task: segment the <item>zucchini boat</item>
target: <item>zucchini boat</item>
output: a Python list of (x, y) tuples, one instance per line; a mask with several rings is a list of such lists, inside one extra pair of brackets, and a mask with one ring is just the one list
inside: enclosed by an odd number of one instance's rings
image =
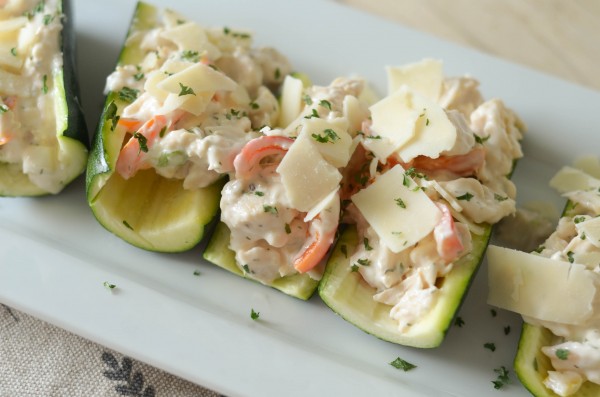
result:
[(357, 132), (362, 122), (368, 118), (367, 105), (359, 99), (365, 82), (340, 78), (325, 87), (304, 87), (301, 80), (288, 75), (283, 86), (281, 128), (263, 130), (265, 135), (248, 142), (234, 160), (235, 171), (223, 189), (221, 201), (221, 220), (204, 253), (205, 259), (234, 273), (277, 289), (289, 295), (306, 300), (314, 293), (323, 270), (322, 262), (334, 240), (339, 221), (340, 206), (339, 183), (342, 178), (341, 170), (346, 166), (356, 145)]
[(75, 42), (69, 1), (51, 0), (43, 1), (9, 1), (2, 7), (0, 17), (0, 196), (35, 196), (58, 193), (70, 182), (84, 171), (88, 153), (89, 139), (80, 103), (75, 64)]
[[(578, 169), (565, 166), (550, 183), (569, 199), (556, 230), (534, 253), (530, 254), (492, 246), (488, 254), (490, 294), (488, 300), (490, 304), (522, 314), (524, 321), (514, 365), (517, 375), (524, 386), (536, 397), (550, 397), (565, 396), (588, 397), (600, 395), (600, 354), (598, 350), (598, 334), (600, 330), (595, 296), (600, 285), (597, 268), (600, 257), (600, 198), (597, 194), (600, 184), (599, 180)], [(600, 170), (596, 160), (595, 176), (600, 178)]]
[(226, 174), (231, 171), (233, 159), (245, 142), (259, 135), (258, 127), (272, 123), (279, 111), (277, 100), (270, 90), (276, 90), (290, 69), (289, 63), (282, 55), (270, 48), (252, 49), (252, 35), (227, 28), (206, 29), (170, 10), (164, 10), (139, 2), (115, 70), (107, 79), (107, 99), (94, 140), (87, 171), (87, 199), (96, 218), (106, 229), (135, 246), (152, 251), (175, 252), (189, 249), (201, 240), (206, 226), (217, 213), (221, 188)]
[(515, 210), (514, 186), (508, 179), (516, 159), (522, 155), (519, 143), (523, 126), (516, 116), (498, 100), (483, 101), (477, 89), (477, 82), (469, 78), (443, 79), (440, 61), (425, 60), (418, 63), (389, 69), (390, 95), (370, 107), (372, 120), (363, 126), (364, 139), (353, 161), (356, 167), (348, 167), (344, 182), (345, 217), (346, 226), (327, 264), (319, 289), (322, 300), (337, 314), (364, 331), (386, 341), (421, 348), (437, 347), (442, 341), (481, 262), (490, 237), (491, 225)]

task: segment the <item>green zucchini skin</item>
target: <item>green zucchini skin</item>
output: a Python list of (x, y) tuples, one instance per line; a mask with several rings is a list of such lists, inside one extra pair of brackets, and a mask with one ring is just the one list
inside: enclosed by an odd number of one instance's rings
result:
[(441, 344), (459, 309), (481, 263), (491, 235), (492, 226), (486, 226), (483, 236), (473, 235), (473, 250), (456, 262), (452, 270), (445, 278), (438, 292), (439, 295), (433, 308), (418, 324), (413, 325), (407, 333), (399, 334), (397, 323), (389, 317), (390, 306), (372, 300), (375, 290), (364, 282), (359, 273), (351, 271), (350, 257), (359, 243), (358, 234), (354, 226), (349, 226), (342, 232), (326, 266), (324, 274), (318, 288), (321, 299), (338, 315), (367, 333), (386, 341), (398, 344), (420, 348), (434, 348)]
[[(203, 254), (204, 259), (234, 274), (251, 280), (256, 281), (246, 276), (236, 263), (235, 254), (229, 247), (230, 237), (230, 230), (223, 222), (219, 222), (216, 227), (206, 248)], [(311, 278), (306, 274), (297, 274), (295, 275), (283, 277), (275, 280), (269, 286), (278, 290), (290, 296), (303, 300), (308, 300), (313, 294), (317, 288), (318, 281)]]
[[(547, 329), (543, 327), (530, 324), (523, 322), (517, 352), (514, 361), (514, 369), (521, 383), (536, 397), (560, 397), (544, 386), (543, 382), (547, 375), (548, 371), (552, 369), (550, 360), (546, 355), (542, 353), (541, 348), (555, 343), (556, 337)], [(580, 389), (571, 397), (595, 397), (600, 396), (600, 385), (590, 382), (584, 382)], [(572, 216), (576, 215), (574, 202), (568, 201), (563, 212), (562, 216), (568, 215)]]
[[(53, 77), (54, 83), (58, 85), (59, 96), (58, 100), (64, 103), (62, 114), (57, 114), (57, 119), (61, 120), (64, 127), (61, 131), (57, 129), (57, 139), (62, 140), (65, 146), (66, 155), (74, 164), (65, 175), (63, 188), (84, 172), (90, 145), (87, 126), (80, 100), (80, 93), (78, 81), (75, 54), (76, 46), (72, 12), (70, 0), (64, 0), (58, 5), (63, 14), (61, 20), (62, 28), (60, 36), (60, 48), (62, 52), (63, 64), (62, 70), (58, 71)], [(49, 192), (31, 183), (25, 174), (19, 169), (5, 165), (0, 165), (0, 196), (15, 197), (49, 195)]]
[[(109, 92), (96, 131), (87, 165), (86, 180), (86, 192), (88, 204), (99, 223), (106, 229), (123, 240), (139, 248), (157, 252), (181, 252), (191, 249), (201, 241), (204, 235), (205, 228), (218, 213), (220, 192), (224, 182), (224, 178), (205, 188), (192, 190), (184, 190), (182, 181), (166, 179), (158, 175), (152, 170), (141, 171), (125, 182), (115, 170), (117, 160), (126, 131), (118, 126), (113, 129), (109, 108), (116, 107), (118, 116), (127, 104), (119, 99), (117, 92)], [(126, 38), (131, 38), (133, 32), (153, 28), (156, 24), (159, 10), (151, 5), (138, 1)], [(129, 43), (125, 42), (118, 59), (118, 65), (139, 63), (144, 55), (136, 42)]]

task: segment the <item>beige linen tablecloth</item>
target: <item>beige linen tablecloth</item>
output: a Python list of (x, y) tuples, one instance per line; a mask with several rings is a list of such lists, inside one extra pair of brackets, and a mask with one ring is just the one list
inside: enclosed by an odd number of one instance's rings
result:
[[(600, 66), (600, 1), (594, 0), (385, 0), (378, 1), (357, 0), (344, 0), (342, 2), (459, 43), (518, 62), (595, 89), (600, 89), (598, 70)], [(0, 397), (43, 396), (174, 396), (220, 396), (215, 393), (77, 336), (4, 305), (0, 305)]]

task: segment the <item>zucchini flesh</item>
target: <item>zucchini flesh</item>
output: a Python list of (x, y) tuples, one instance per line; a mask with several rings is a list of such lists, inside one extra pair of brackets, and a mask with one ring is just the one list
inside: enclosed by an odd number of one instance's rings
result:
[(75, 34), (73, 28), (73, 16), (69, 0), (63, 0), (58, 3), (59, 11), (64, 15), (61, 19), (62, 28), (59, 48), (62, 52), (62, 68), (52, 68), (52, 76), (48, 76), (52, 83), (52, 89), (45, 95), (53, 95), (56, 124), (56, 136), (58, 143), (58, 163), (61, 168), (60, 189), (56, 191), (50, 191), (33, 183), (23, 171), (21, 166), (16, 164), (0, 163), (0, 196), (38, 196), (53, 193), (57, 193), (78, 176), (84, 172), (88, 156), (89, 142), (88, 132), (80, 102), (79, 89), (76, 72), (75, 59)]
[[(544, 386), (543, 382), (547, 375), (548, 371), (553, 370), (550, 359), (541, 351), (542, 347), (552, 345), (556, 343), (557, 337), (549, 330), (541, 326), (534, 325), (523, 322), (517, 353), (515, 357), (514, 364), (515, 371), (522, 384), (536, 397), (560, 397), (555, 393)], [(600, 385), (586, 381), (572, 397), (595, 397), (600, 396)], [(576, 215), (574, 203), (569, 201), (566, 206), (562, 216), (568, 215), (572, 216)]]
[[(237, 275), (253, 280), (249, 277), (236, 265), (235, 254), (229, 247), (230, 237), (230, 229), (223, 223), (219, 221), (203, 254), (204, 259), (216, 265)], [(296, 274), (274, 280), (269, 286), (270, 286), (288, 295), (304, 300), (310, 298), (316, 289), (319, 282), (311, 278), (306, 274)]]
[(454, 263), (453, 270), (444, 277), (437, 293), (437, 300), (429, 312), (405, 333), (398, 332), (398, 323), (389, 316), (391, 306), (376, 301), (372, 298), (376, 291), (364, 281), (359, 273), (351, 271), (350, 255), (359, 244), (357, 229), (353, 226), (348, 226), (342, 233), (327, 264), (323, 277), (318, 288), (320, 297), (335, 313), (364, 331), (386, 341), (421, 348), (432, 348), (440, 345), (458, 310), (482, 260), (491, 235), (491, 226), (485, 226), (485, 233), (480, 236), (472, 234), (472, 251)]
[[(117, 93), (112, 92), (107, 95), (104, 109), (94, 140), (88, 163), (86, 179), (87, 199), (96, 219), (108, 230), (132, 245), (148, 250), (162, 252), (178, 252), (190, 249), (202, 239), (205, 227), (217, 213), (223, 180), (217, 182), (205, 188), (190, 190), (183, 189), (183, 180), (170, 180), (158, 175), (152, 170), (141, 171), (128, 180), (124, 180), (115, 170), (117, 159), (127, 131), (119, 125), (113, 131), (109, 111), (110, 105), (115, 106), (119, 115), (127, 104), (118, 98)], [(149, 29), (157, 25), (158, 9), (150, 5), (141, 2), (137, 5), (127, 37), (131, 38), (134, 32)], [(120, 53), (118, 64), (137, 64), (145, 57), (137, 40), (127, 40)]]

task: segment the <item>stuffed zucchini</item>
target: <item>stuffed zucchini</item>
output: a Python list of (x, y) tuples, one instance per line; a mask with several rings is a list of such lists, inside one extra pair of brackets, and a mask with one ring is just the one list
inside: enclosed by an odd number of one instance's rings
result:
[(22, 1), (10, 0), (5, 3), (0, 11), (0, 196), (33, 196), (58, 193), (70, 182), (84, 171), (87, 158), (89, 139), (79, 100), (79, 94), (74, 62), (74, 36), (69, 1), (51, 0), (26, 0)]
[(248, 142), (234, 160), (234, 170), (223, 190), (220, 204), (222, 222), (211, 239), (204, 254), (205, 259), (237, 274), (275, 288), (289, 295), (306, 300), (314, 293), (322, 273), (321, 264), (333, 242), (339, 222), (340, 206), (339, 183), (342, 178), (341, 170), (347, 165), (358, 139), (357, 132), (361, 124), (368, 116), (367, 105), (360, 99), (364, 84), (361, 80), (337, 79), (326, 87), (313, 86), (304, 88), (301, 80), (288, 77), (284, 85), (282, 100), (283, 115), (281, 128), (263, 129), (264, 135)]
[[(600, 278), (598, 274), (600, 259), (600, 207), (600, 180), (593, 177), (578, 169), (566, 167), (552, 179), (551, 184), (567, 197), (569, 201), (555, 231), (534, 253), (530, 254), (492, 246), (488, 254), (490, 291), (488, 302), (493, 305), (520, 313), (524, 320), (518, 349), (514, 364), (517, 375), (525, 387), (536, 397), (576, 396), (587, 397), (600, 395), (600, 324), (597, 306), (597, 290), (600, 286)], [(600, 167), (595, 166), (595, 176), (600, 178)]]
[(233, 159), (246, 142), (259, 135), (257, 131), (261, 126), (272, 124), (279, 114), (279, 104), (273, 94), (290, 70), (288, 61), (275, 50), (268, 48), (252, 49), (252, 35), (227, 28), (206, 29), (169, 10), (162, 10), (139, 2), (115, 71), (107, 78), (107, 99), (95, 138), (87, 169), (87, 198), (94, 215), (104, 227), (129, 243), (148, 250), (167, 252), (183, 251), (192, 247), (201, 240), (205, 227), (217, 213), (220, 194), (225, 175), (233, 169)]
[(470, 78), (444, 79), (440, 61), (425, 60), (418, 63), (388, 70), (391, 94), (370, 107), (371, 119), (362, 126), (363, 140), (346, 172), (342, 195), (345, 205), (344, 222), (348, 224), (327, 264), (319, 289), (320, 298), (335, 312), (364, 331), (391, 342), (422, 348), (436, 347), (441, 343), (481, 261), (490, 236), (491, 225), (515, 210), (515, 187), (508, 179), (515, 160), (522, 155), (519, 142), (523, 127), (517, 117), (497, 99), (484, 102), (477, 88), (477, 82)]

